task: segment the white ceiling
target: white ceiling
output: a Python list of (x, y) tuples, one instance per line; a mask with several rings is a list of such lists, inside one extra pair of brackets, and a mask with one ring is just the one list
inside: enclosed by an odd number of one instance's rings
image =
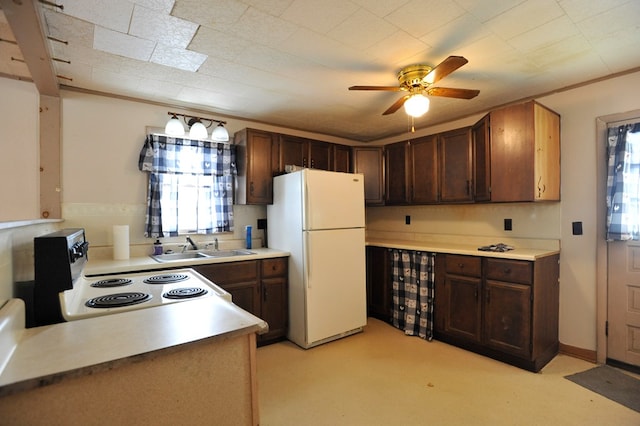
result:
[[(434, 66), (450, 55), (464, 56), (470, 62), (435, 84), (439, 87), (479, 89), (480, 95), (470, 100), (431, 97), (431, 111), (415, 121), (416, 129), (482, 112), (512, 101), (529, 98), (593, 80), (640, 68), (640, 0), (172, 0), (56, 0), (64, 9), (38, 3), (43, 12), (43, 34), (67, 42), (47, 41), (58, 84), (210, 111), (215, 118), (233, 117), (363, 141), (374, 140), (406, 132), (410, 123), (403, 109), (387, 117), (381, 114), (403, 94), (395, 92), (359, 92), (346, 90), (351, 85), (397, 85), (396, 73), (406, 65), (421, 63)], [(28, 66), (19, 60), (21, 47), (12, 43), (10, 15), (0, 14), (0, 75), (30, 77)]]

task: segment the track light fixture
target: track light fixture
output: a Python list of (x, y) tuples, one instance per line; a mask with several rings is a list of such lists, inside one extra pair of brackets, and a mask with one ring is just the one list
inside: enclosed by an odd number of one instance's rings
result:
[[(215, 142), (225, 142), (229, 141), (229, 135), (227, 129), (223, 126), (227, 123), (224, 121), (193, 116), (172, 112), (167, 112), (171, 117), (165, 127), (165, 134), (172, 136), (184, 136), (185, 129), (182, 123), (178, 118), (180, 116), (189, 129), (189, 138), (196, 139), (208, 139), (209, 135), (207, 129), (212, 126), (214, 122), (218, 123), (211, 133), (211, 140)], [(210, 124), (205, 125), (206, 121)]]

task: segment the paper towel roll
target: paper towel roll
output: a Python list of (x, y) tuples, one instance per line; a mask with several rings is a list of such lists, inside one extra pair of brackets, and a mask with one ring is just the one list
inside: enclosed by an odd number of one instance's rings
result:
[(116, 260), (124, 260), (129, 259), (129, 225), (113, 225), (113, 258)]

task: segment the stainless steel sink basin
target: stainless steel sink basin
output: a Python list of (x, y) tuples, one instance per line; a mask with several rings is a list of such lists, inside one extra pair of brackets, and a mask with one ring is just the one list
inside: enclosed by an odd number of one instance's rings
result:
[(160, 263), (185, 260), (214, 257), (218, 258), (223, 257), (229, 257), (247, 255), (255, 254), (255, 252), (244, 250), (200, 250), (198, 251), (190, 251), (158, 255), (150, 255), (153, 259)]
[(173, 253), (157, 255), (151, 255), (152, 258), (158, 262), (165, 263), (163, 262), (168, 262), (194, 259), (211, 257), (203, 253), (194, 251), (193, 252), (189, 252)]
[(256, 253), (251, 251), (245, 250), (204, 250), (199, 252), (208, 256), (215, 257), (227, 257), (247, 255), (255, 254)]

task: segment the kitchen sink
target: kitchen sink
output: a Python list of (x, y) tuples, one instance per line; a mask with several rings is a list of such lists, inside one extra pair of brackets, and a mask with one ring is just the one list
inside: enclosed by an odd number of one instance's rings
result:
[(151, 255), (152, 258), (157, 261), (162, 263), (166, 262), (186, 260), (211, 257), (206, 254), (199, 252), (192, 252), (170, 253), (158, 255)]
[(213, 257), (217, 258), (224, 257), (229, 257), (247, 255), (255, 254), (255, 252), (244, 250), (200, 250), (198, 251), (189, 251), (177, 253), (172, 253), (157, 255), (151, 255), (149, 256), (158, 262), (163, 263), (167, 262), (187, 260)]
[(255, 254), (256, 253), (251, 251), (245, 250), (204, 250), (198, 252), (207, 255), (205, 256), (218, 257), (227, 257), (247, 255)]

